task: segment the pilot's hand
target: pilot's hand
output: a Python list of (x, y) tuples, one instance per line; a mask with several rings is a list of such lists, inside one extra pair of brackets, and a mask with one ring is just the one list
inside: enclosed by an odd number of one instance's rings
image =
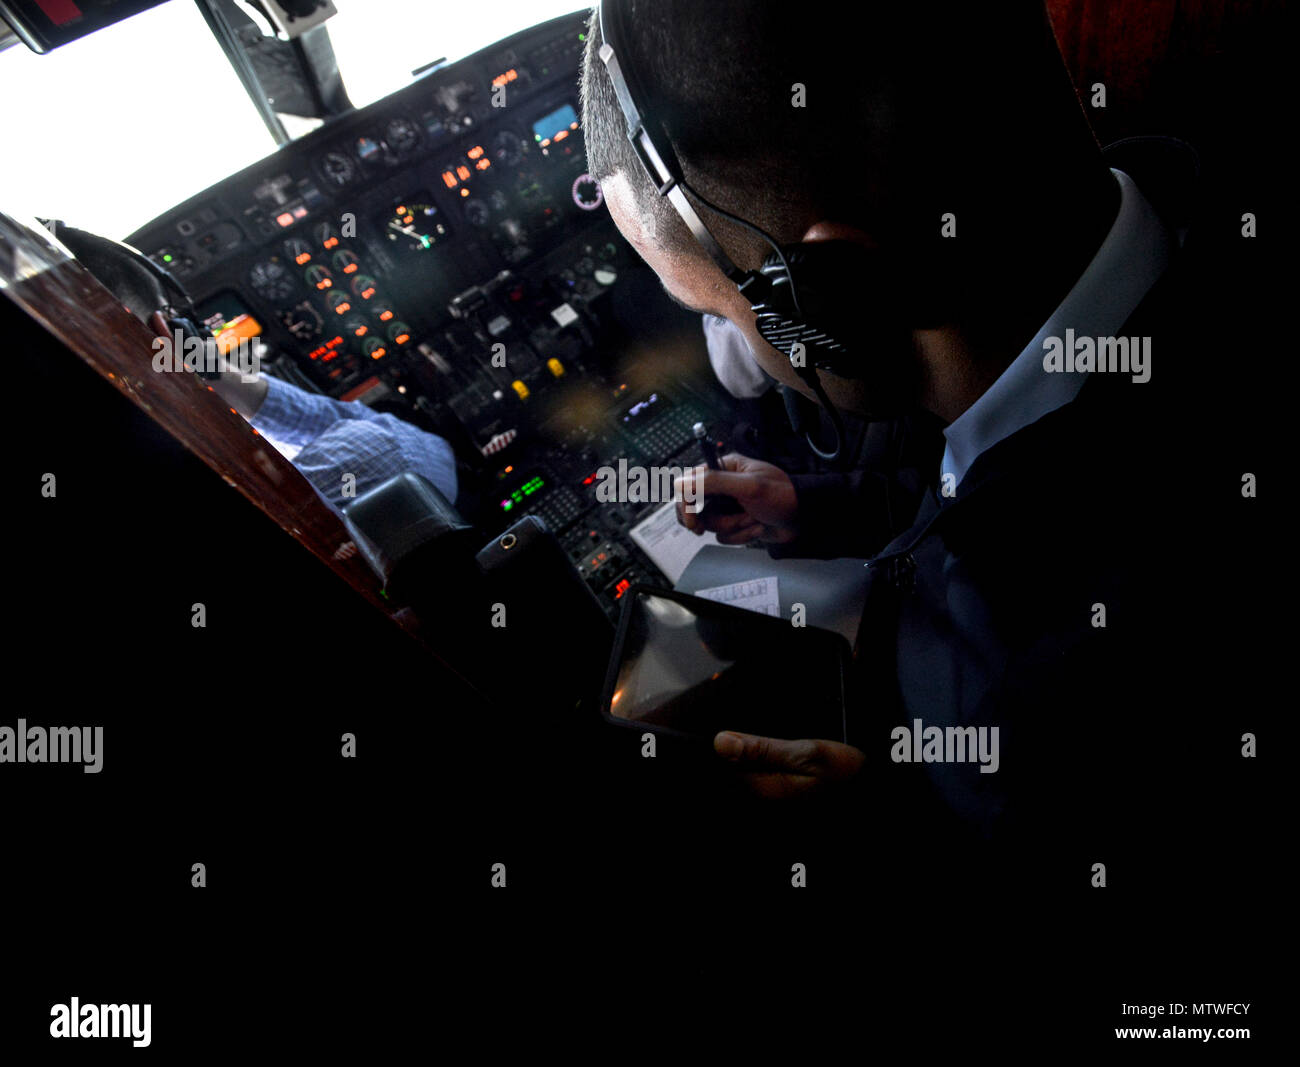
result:
[(857, 775), (866, 758), (861, 750), (843, 743), (826, 740), (784, 740), (725, 731), (714, 736), (714, 748), (718, 754), (738, 767), (755, 793), (763, 797), (782, 799), (803, 795), (845, 782)]
[[(772, 464), (733, 453), (720, 458), (724, 470), (714, 471), (703, 465), (683, 474), (678, 483), (677, 517), (681, 524), (699, 536), (709, 529), (716, 534), (719, 544), (738, 545), (757, 539), (772, 543), (784, 543), (793, 540), (796, 535), (797, 498), (794, 486), (788, 474)], [(731, 495), (744, 510), (734, 514), (704, 517), (696, 511), (709, 495)]]

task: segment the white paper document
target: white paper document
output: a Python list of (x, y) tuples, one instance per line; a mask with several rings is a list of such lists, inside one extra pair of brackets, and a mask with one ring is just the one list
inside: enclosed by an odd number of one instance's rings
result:
[(774, 617), (780, 617), (780, 608), (778, 592), (778, 580), (776, 576), (768, 576), (695, 591), (694, 595), (703, 598), (754, 611)]
[(678, 523), (674, 503), (670, 501), (628, 531), (635, 544), (657, 565), (671, 583), (676, 583), (695, 555), (706, 545), (718, 545), (717, 539), (712, 532), (697, 536)]

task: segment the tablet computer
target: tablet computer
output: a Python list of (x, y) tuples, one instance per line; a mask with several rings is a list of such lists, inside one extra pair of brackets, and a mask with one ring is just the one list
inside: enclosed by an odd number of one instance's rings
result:
[(680, 593), (636, 584), (626, 594), (601, 701), (601, 713), (609, 723), (644, 731), (711, 740), (718, 731), (726, 730), (787, 739), (812, 738), (845, 741), (846, 690), (851, 651), (843, 635)]

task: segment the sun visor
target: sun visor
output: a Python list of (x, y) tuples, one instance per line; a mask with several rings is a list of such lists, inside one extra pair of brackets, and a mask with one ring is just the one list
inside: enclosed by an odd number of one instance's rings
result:
[(0, 0), (0, 16), (33, 51), (43, 54), (96, 31), (161, 4), (165, 0)]

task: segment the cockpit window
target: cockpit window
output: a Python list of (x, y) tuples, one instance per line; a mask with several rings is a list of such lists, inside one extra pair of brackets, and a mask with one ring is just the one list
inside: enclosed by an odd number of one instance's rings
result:
[[(61, 218), (83, 229), (120, 239), (160, 213), (276, 150), (275, 142), (194, 3), (175, 0), (40, 56), (19, 45), (0, 53), (0, 98), (7, 102), (1, 126), (12, 162), (0, 170), (0, 207), (12, 213)], [(338, 14), (327, 23), (345, 86), (354, 105), (360, 108), (410, 83), (413, 71), (443, 57), (454, 61), (520, 29), (578, 8), (573, 0), (492, 0), (488, 3), (432, 4), (425, 0), (336, 0)], [(315, 123), (298, 121), (289, 127), (294, 134), (306, 133)]]
[(0, 53), (0, 99), (7, 101), (2, 121), (9, 162), (0, 172), (0, 203), (6, 211), (61, 218), (83, 229), (120, 239), (168, 206), (178, 203), (271, 152), (276, 145), (194, 3), (169, 2), (41, 56), (20, 45)]
[(342, 78), (356, 107), (363, 107), (411, 83), (412, 72), (442, 57), (453, 62), (518, 31), (588, 6), (580, 0), (485, 0), (431, 3), (426, 0), (334, 0), (339, 13), (327, 22)]

